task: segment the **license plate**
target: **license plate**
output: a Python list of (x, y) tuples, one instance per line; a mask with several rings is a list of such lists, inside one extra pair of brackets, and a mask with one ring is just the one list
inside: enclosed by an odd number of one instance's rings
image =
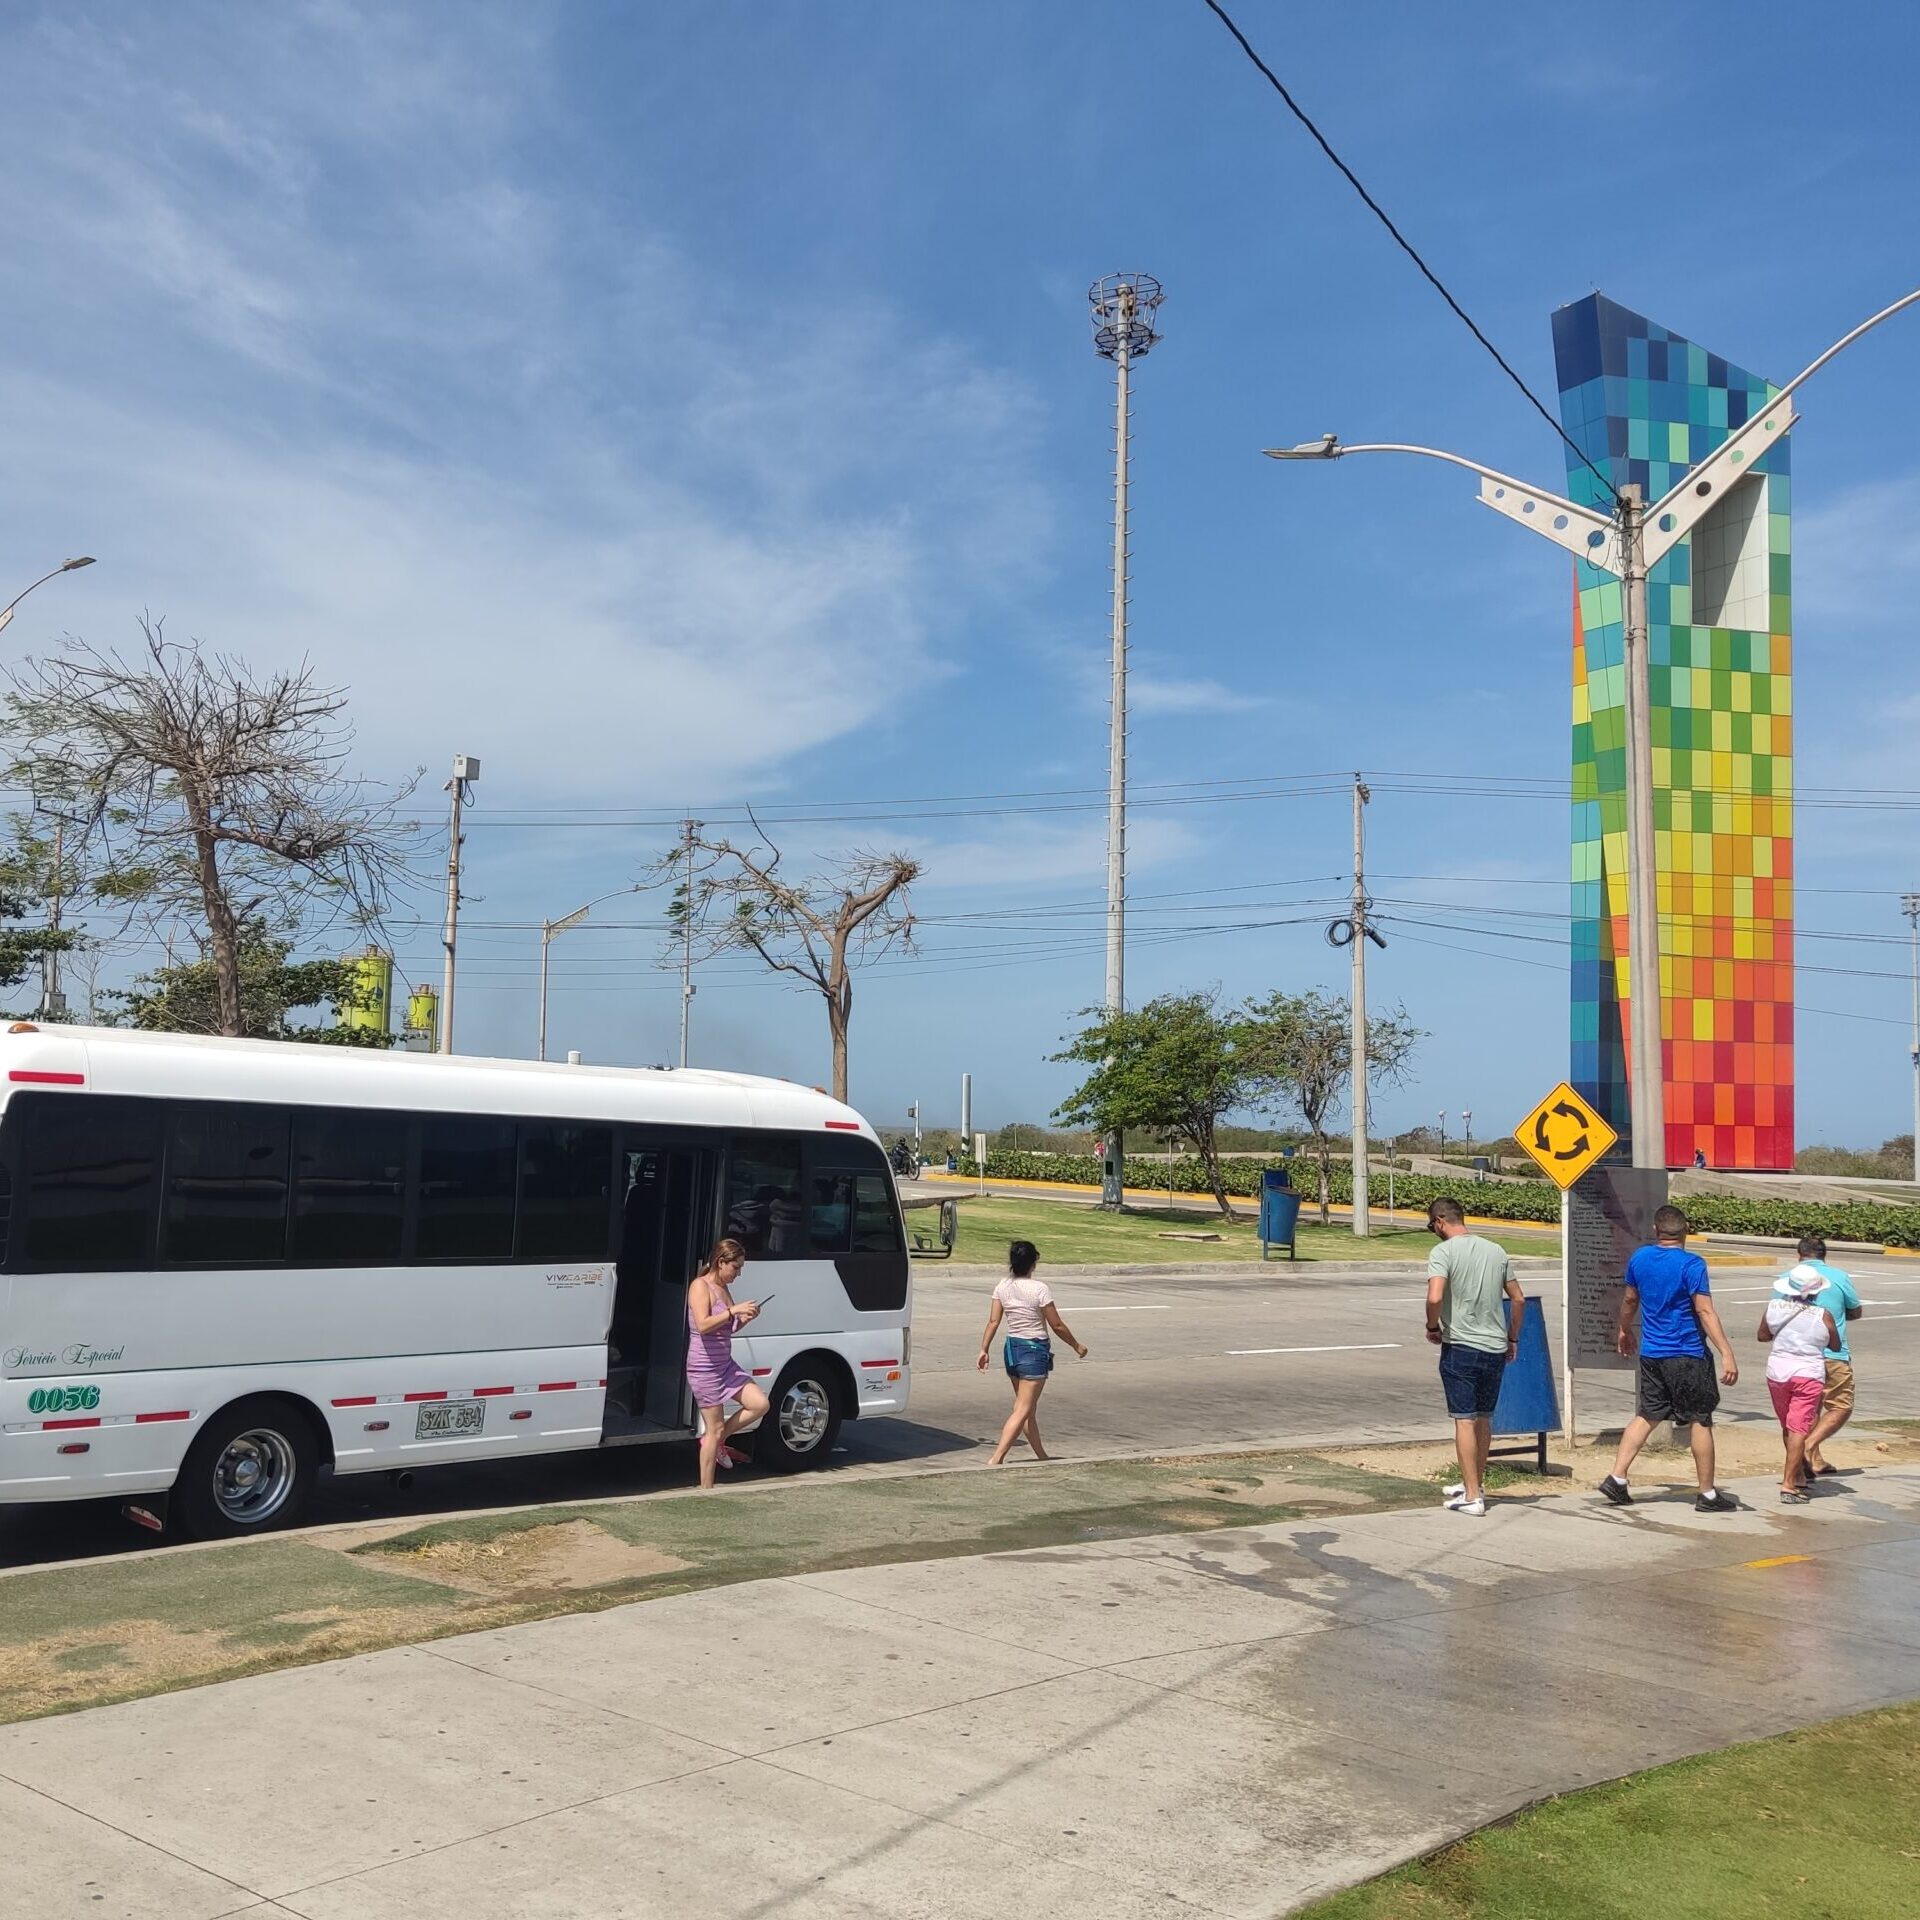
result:
[(421, 1403), (417, 1410), (416, 1438), (450, 1437), (480, 1433), (484, 1427), (486, 1404), (484, 1400)]

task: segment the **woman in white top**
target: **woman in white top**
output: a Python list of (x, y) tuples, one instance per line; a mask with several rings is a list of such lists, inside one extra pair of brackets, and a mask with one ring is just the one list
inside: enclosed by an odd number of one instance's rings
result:
[(1825, 1353), (1836, 1342), (1832, 1315), (1815, 1303), (1825, 1283), (1823, 1274), (1802, 1264), (1780, 1278), (1762, 1314), (1757, 1337), (1770, 1348), (1766, 1369), (1770, 1396), (1780, 1422), (1786, 1451), (1780, 1499), (1789, 1504), (1803, 1504), (1809, 1499), (1805, 1458), (1808, 1438), (1818, 1418), (1825, 1384)]
[(1033, 1276), (1039, 1257), (1034, 1244), (1021, 1240), (1010, 1243), (1008, 1276), (995, 1287), (977, 1365), (979, 1370), (987, 1369), (992, 1338), (1005, 1320), (1004, 1363), (1014, 1394), (1014, 1407), (989, 1463), (1003, 1464), (1015, 1442), (1024, 1436), (1037, 1460), (1047, 1459), (1037, 1422), (1037, 1404), (1053, 1365), (1049, 1328), (1083, 1359), (1088, 1352), (1063, 1322), (1046, 1285)]

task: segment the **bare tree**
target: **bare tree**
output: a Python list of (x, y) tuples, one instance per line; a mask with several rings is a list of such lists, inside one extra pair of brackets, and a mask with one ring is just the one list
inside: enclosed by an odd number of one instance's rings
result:
[(365, 926), (379, 916), (405, 872), (403, 847), (413, 828), (396, 817), (414, 782), (383, 789), (345, 771), (353, 737), (343, 689), (317, 684), (311, 667), (258, 675), (237, 658), (167, 641), (162, 620), (143, 616), (133, 658), (74, 640), (48, 659), (22, 663), (8, 705), (19, 747), (13, 776), (39, 793), (57, 793), (84, 840), (94, 896), (204, 925), (215, 978), (218, 1032), (243, 1034), (242, 930), (265, 915), (286, 928), (298, 925), (315, 909)]
[[(1241, 1039), (1248, 1106), (1291, 1108), (1306, 1122), (1316, 1144), (1321, 1222), (1327, 1222), (1332, 1152), (1327, 1125), (1348, 1093), (1353, 1069), (1349, 1004), (1345, 998), (1317, 990), (1295, 994), (1276, 991), (1242, 1009)], [(1401, 1008), (1369, 1017), (1366, 1033), (1370, 1081), (1401, 1085), (1423, 1033)]]
[[(907, 891), (922, 872), (920, 863), (903, 854), (860, 851), (843, 856), (831, 872), (789, 879), (780, 872), (782, 853), (764, 834), (748, 847), (695, 832), (691, 845), (705, 865), (689, 900), (674, 907), (674, 914), (691, 913), (696, 943), (707, 956), (735, 948), (753, 951), (773, 970), (790, 975), (824, 999), (830, 1033), (833, 1095), (844, 1102), (848, 1093), (848, 1038), (853, 997), (852, 970), (895, 947), (911, 950), (914, 922)], [(679, 877), (689, 853), (685, 839), (658, 867), (663, 881)]]

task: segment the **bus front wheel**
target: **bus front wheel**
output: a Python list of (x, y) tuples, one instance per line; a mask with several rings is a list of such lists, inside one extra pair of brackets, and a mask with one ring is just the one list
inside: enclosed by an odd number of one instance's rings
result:
[(211, 1417), (193, 1443), (174, 1487), (171, 1508), (187, 1535), (203, 1540), (239, 1537), (296, 1523), (307, 1503), (318, 1467), (318, 1447), (310, 1422), (302, 1410), (285, 1400), (262, 1399), (237, 1403)]
[(770, 1410), (755, 1434), (757, 1463), (774, 1471), (790, 1472), (823, 1464), (832, 1452), (845, 1414), (844, 1393), (833, 1366), (819, 1355), (802, 1356), (782, 1371), (770, 1395)]

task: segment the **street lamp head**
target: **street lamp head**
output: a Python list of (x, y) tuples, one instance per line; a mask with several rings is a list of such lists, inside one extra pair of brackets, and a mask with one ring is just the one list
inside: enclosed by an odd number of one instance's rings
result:
[(1266, 457), (1282, 460), (1305, 459), (1330, 459), (1339, 457), (1347, 450), (1339, 445), (1337, 434), (1329, 432), (1316, 441), (1300, 443), (1292, 447), (1263, 450)]
[(83, 555), (65, 560), (59, 570), (63, 572), (75, 570), (96, 564), (94, 557)]

